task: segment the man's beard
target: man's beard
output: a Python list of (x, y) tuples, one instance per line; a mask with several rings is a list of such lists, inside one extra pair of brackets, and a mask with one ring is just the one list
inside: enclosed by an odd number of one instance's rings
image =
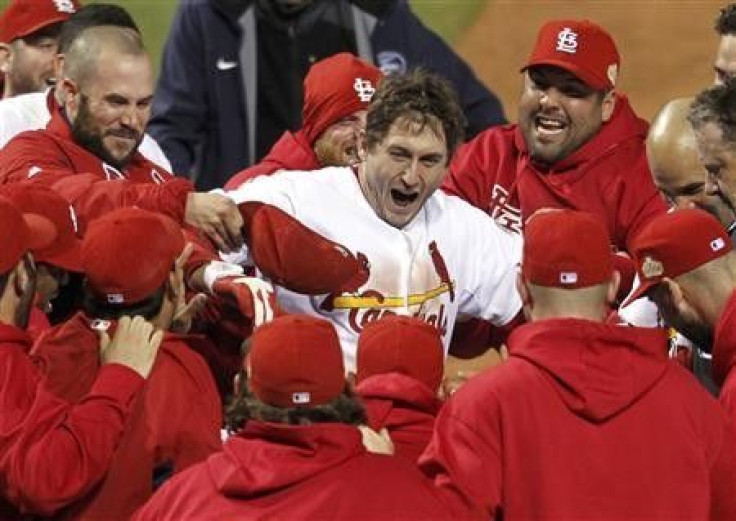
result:
[(88, 100), (86, 96), (82, 95), (76, 119), (71, 125), (71, 130), (74, 141), (81, 146), (101, 159), (106, 163), (121, 171), (125, 168), (137, 151), (142, 140), (143, 136), (131, 129), (123, 128), (112, 131), (108, 131), (108, 134), (117, 135), (134, 139), (136, 141), (135, 145), (127, 155), (119, 159), (114, 157), (105, 146), (103, 142), (103, 136), (98, 130), (94, 128), (92, 122), (93, 118), (89, 108)]
[(313, 149), (321, 167), (334, 166), (351, 166), (357, 164), (359, 160), (357, 153), (357, 144), (350, 145), (346, 146), (333, 144), (329, 139), (319, 139), (313, 143)]

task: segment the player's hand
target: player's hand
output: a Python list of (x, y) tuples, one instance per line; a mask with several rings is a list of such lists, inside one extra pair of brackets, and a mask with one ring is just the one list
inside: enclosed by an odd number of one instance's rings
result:
[(700, 316), (695, 309), (690, 306), (683, 296), (680, 286), (670, 278), (664, 278), (661, 283), (657, 285), (648, 292), (649, 299), (654, 301), (662, 317), (669, 326), (673, 327), (691, 341), (700, 346), (710, 346), (713, 340), (711, 328)]
[(135, 371), (144, 378), (148, 377), (155, 361), (157, 352), (163, 337), (163, 332), (155, 329), (153, 325), (140, 316), (130, 317), (124, 316), (118, 322), (112, 341), (105, 330), (100, 331), (100, 338), (101, 360), (102, 364), (117, 363), (126, 366)]
[(235, 276), (217, 279), (212, 286), (212, 293), (223, 300), (226, 304), (239, 310), (240, 314), (247, 319), (252, 320), (254, 328), (272, 320), (275, 314), (276, 305), (274, 288), (267, 281), (254, 277)]
[(192, 253), (194, 248), (192, 243), (187, 243), (184, 249), (175, 262), (176, 289), (176, 298), (173, 321), (169, 329), (173, 333), (185, 334), (189, 332), (193, 319), (203, 311), (207, 301), (207, 296), (203, 293), (199, 293), (195, 295), (188, 301), (186, 299), (186, 291), (183, 279), (183, 270)]
[(388, 455), (393, 455), (395, 451), (394, 445), (386, 428), (384, 428), (377, 432), (365, 425), (359, 425), (358, 428), (360, 430), (362, 438), (362, 442), (367, 451), (372, 453)]
[(243, 220), (239, 210), (233, 201), (229, 198), (220, 194), (192, 192), (187, 197), (185, 212), (185, 222), (202, 231), (216, 246), (221, 251), (227, 253), (237, 251), (243, 244), (242, 230)]

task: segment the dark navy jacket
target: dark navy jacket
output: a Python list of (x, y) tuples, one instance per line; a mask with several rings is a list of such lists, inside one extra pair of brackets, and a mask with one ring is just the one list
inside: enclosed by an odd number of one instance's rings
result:
[[(230, 176), (259, 160), (256, 148), (257, 98), (257, 71), (256, 3), (264, 0), (182, 0), (174, 18), (162, 58), (162, 67), (153, 105), (153, 115), (148, 129), (162, 147), (177, 174), (191, 176), (201, 190), (222, 186)], [(317, 0), (311, 8), (311, 16), (339, 16), (354, 37), (348, 49), (338, 49), (317, 59), (345, 50), (355, 52), (364, 59), (378, 65), (386, 72), (402, 72), (411, 67), (420, 65), (444, 74), (454, 85), (462, 100), (468, 121), (468, 132), (471, 137), (486, 127), (506, 122), (499, 100), (481, 84), (467, 65), (436, 35), (424, 26), (410, 9), (406, 0)]]

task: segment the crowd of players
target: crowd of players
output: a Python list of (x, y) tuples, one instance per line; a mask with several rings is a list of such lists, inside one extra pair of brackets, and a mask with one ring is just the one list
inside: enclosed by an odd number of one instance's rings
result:
[[(232, 174), (222, 187), (204, 193), (166, 158), (200, 129), (161, 125), (164, 120), (182, 125), (166, 69), (155, 93), (153, 68), (134, 20), (119, 6), (60, 0), (13, 0), (0, 19), (0, 66), (3, 76), (0, 122), (0, 519), (713, 519), (736, 519), (736, 338), (736, 254), (736, 82), (736, 3), (721, 10), (714, 84), (692, 98), (669, 101), (651, 124), (638, 117), (617, 84), (622, 61), (611, 34), (588, 20), (553, 20), (542, 25), (523, 69), (518, 123), (474, 130), (470, 110), (437, 66), (398, 71), (383, 70), (347, 51), (321, 57), (305, 71), (301, 125), (285, 130), (258, 162)], [(501, 350), (503, 362), (449, 390), (442, 374), (447, 353), (469, 358), (490, 348)], [(324, 13), (321, 1), (256, 2), (291, 21)], [(182, 115), (201, 93), (181, 93)], [(156, 106), (153, 130), (164, 137), (160, 144), (145, 131)], [(184, 31), (187, 18), (179, 14), (172, 35)], [(227, 71), (239, 62), (217, 61), (218, 70)], [(205, 0), (181, 8), (209, 9)]]

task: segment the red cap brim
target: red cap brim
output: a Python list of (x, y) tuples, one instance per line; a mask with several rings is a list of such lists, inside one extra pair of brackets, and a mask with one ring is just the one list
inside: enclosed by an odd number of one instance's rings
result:
[(639, 287), (624, 300), (620, 307), (625, 307), (629, 305), (636, 300), (645, 296), (647, 292), (651, 290), (654, 287), (661, 283), (661, 279), (657, 279), (647, 282), (641, 283)]
[(57, 236), (56, 226), (48, 219), (40, 215), (24, 213), (23, 218), (29, 231), (28, 244), (28, 248), (32, 250), (36, 250), (45, 248), (52, 244)]
[(38, 261), (45, 262), (52, 265), (57, 266), (66, 270), (79, 273), (83, 272), (81, 257), (81, 241), (76, 240), (71, 247), (61, 252), (50, 255), (45, 255), (40, 253), (35, 256)]
[(540, 66), (547, 65), (561, 68), (569, 72), (585, 83), (589, 87), (595, 90), (602, 90), (609, 89), (613, 87), (607, 79), (600, 78), (591, 74), (587, 71), (568, 61), (549, 59), (533, 60), (521, 69), (521, 73), (529, 68), (535, 66)]

